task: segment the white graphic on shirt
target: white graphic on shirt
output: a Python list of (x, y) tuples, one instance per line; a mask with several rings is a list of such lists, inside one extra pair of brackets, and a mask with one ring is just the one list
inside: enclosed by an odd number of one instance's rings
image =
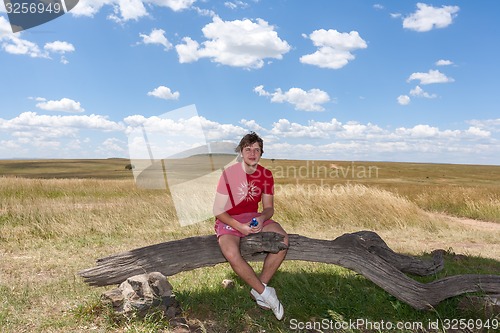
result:
[(256, 184), (255, 186), (255, 181), (251, 181), (249, 184), (246, 180), (241, 182), (240, 186), (238, 187), (238, 191), (237, 195), (238, 195), (239, 202), (242, 202), (243, 200), (248, 201), (254, 201), (255, 199), (258, 195), (259, 190), (257, 186)]

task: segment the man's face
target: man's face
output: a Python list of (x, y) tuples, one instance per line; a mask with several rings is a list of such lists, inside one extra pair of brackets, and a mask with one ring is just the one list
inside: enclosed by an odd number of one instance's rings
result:
[(261, 157), (261, 149), (257, 141), (251, 145), (244, 147), (242, 150), (242, 155), (244, 163), (250, 166), (254, 166), (257, 165)]

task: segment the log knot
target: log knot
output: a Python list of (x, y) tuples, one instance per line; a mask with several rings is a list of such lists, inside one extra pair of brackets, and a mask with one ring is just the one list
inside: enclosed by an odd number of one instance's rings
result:
[(277, 253), (283, 250), (289, 249), (287, 245), (283, 243), (284, 236), (280, 234), (272, 232), (261, 232), (256, 234), (252, 234), (244, 238), (244, 242), (241, 242), (241, 247), (240, 249), (243, 255), (252, 255), (265, 252), (272, 253)]

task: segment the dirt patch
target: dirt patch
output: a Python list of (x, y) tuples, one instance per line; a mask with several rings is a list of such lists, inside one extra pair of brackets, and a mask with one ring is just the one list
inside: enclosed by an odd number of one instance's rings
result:
[(432, 212), (434, 213), (428, 213), (432, 216), (444, 219), (448, 222), (460, 224), (469, 227), (480, 230), (500, 231), (500, 223), (491, 222), (487, 221), (482, 221), (468, 218), (456, 217), (452, 216), (442, 213), (438, 213)]
[[(417, 253), (422, 250), (428, 252), (437, 249), (442, 249), (451, 251), (459, 254), (476, 256), (498, 260), (500, 257), (500, 244), (497, 239), (500, 239), (500, 223), (485, 221), (481, 221), (468, 218), (456, 217), (448, 215), (442, 213), (428, 212), (429, 218), (440, 221), (448, 225), (448, 229), (443, 229), (430, 234), (422, 234), (417, 232), (411, 236), (411, 241), (407, 241), (402, 245), (406, 251)], [(401, 242), (401, 236), (395, 242)]]

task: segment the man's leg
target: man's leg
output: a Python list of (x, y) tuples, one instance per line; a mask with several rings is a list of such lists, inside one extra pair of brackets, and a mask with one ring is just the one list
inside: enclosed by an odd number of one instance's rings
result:
[[(263, 265), (262, 271), (260, 275), (260, 281), (263, 283), (268, 284), (271, 279), (279, 267), (286, 256), (287, 250), (283, 250), (275, 254), (273, 253), (269, 253), (266, 258)], [(277, 223), (272, 223), (265, 226), (262, 231), (267, 232), (275, 232), (281, 234), (285, 236), (283, 242), (287, 245), (289, 244), (288, 239), (288, 235), (281, 225)]]
[(254, 289), (260, 294), (264, 291), (264, 286), (261, 281), (257, 276), (255, 272), (251, 266), (245, 261), (241, 254), (239, 246), (240, 242), (240, 237), (228, 234), (219, 236), (219, 245), (224, 256), (230, 264), (236, 274), (240, 277), (250, 286)]

